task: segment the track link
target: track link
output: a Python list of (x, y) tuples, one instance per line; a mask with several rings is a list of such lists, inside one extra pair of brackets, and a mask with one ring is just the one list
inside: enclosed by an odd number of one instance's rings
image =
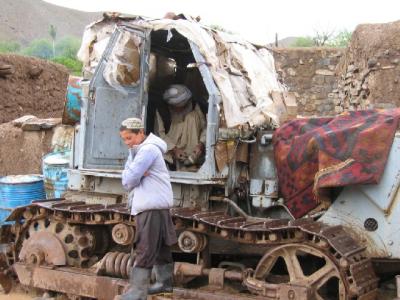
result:
[[(177, 228), (191, 231), (243, 244), (267, 246), (266, 248), (289, 244), (310, 245), (325, 254), (338, 269), (348, 295), (346, 299), (358, 299), (365, 300), (375, 299), (378, 280), (374, 272), (371, 261), (366, 255), (365, 248), (360, 246), (341, 226), (331, 226), (306, 218), (296, 220), (274, 219), (253, 219), (249, 220), (242, 217), (232, 217), (221, 211), (211, 211), (205, 212), (187, 208), (175, 208), (170, 210)], [(51, 216), (66, 223), (91, 225), (102, 224), (113, 224), (124, 223), (135, 227), (135, 221), (123, 204), (105, 206), (100, 204), (87, 204), (83, 202), (59, 201), (37, 202), (27, 207), (19, 208), (12, 213), (11, 218), (17, 221), (16, 229), (17, 233), (16, 246), (22, 242), (17, 238), (23, 236), (24, 227), (29, 228), (29, 222)], [(28, 219), (24, 220), (24, 215), (30, 215)], [(252, 292), (258, 293), (255, 287)], [(248, 288), (252, 290), (250, 281)], [(279, 299), (273, 297), (267, 299)]]

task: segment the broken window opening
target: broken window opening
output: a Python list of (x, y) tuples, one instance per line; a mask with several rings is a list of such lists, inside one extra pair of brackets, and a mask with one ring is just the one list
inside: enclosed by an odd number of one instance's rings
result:
[[(159, 30), (151, 32), (151, 42), (149, 96), (146, 115), (146, 128), (148, 132), (152, 132), (164, 139), (167, 143), (169, 151), (164, 157), (171, 171), (197, 172), (205, 160), (206, 132), (207, 126), (206, 117), (208, 109), (208, 100), (209, 96), (202, 77), (197, 65), (190, 46), (188, 40), (175, 30)], [(181, 105), (167, 103), (163, 95), (173, 85), (183, 86), (190, 90), (191, 98)]]
[(103, 73), (104, 78), (109, 85), (117, 89), (128, 87), (133, 87), (138, 85), (140, 80), (140, 65), (141, 47), (142, 39), (133, 32), (125, 31), (121, 32), (111, 53)]

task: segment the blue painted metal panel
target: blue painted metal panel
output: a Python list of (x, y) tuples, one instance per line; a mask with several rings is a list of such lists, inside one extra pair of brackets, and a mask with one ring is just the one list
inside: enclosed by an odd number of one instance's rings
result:
[(65, 102), (62, 123), (72, 125), (80, 121), (81, 110), (82, 94), (83, 96), (81, 84), (82, 77), (70, 76), (69, 78)]

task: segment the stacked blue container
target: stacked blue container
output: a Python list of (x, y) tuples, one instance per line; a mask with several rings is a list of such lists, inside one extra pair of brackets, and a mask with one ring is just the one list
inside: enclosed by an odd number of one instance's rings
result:
[(38, 200), (45, 199), (46, 197), (44, 188), (44, 184), (42, 176), (34, 175), (9, 175), (11, 176), (0, 177), (0, 224), (4, 223), (5, 219), (9, 216), (10, 212), (16, 207), (30, 204), (34, 200)]

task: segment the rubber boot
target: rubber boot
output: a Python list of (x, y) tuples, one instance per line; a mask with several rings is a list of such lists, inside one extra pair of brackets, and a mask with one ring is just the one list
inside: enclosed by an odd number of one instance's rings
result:
[(141, 268), (137, 267), (133, 267), (130, 276), (130, 286), (127, 292), (122, 295), (116, 297), (113, 299), (124, 300), (147, 300), (147, 294), (150, 282), (151, 269)]
[(167, 293), (171, 293), (173, 290), (173, 271), (174, 265), (175, 264), (171, 263), (170, 264), (160, 265), (155, 265), (153, 270), (154, 270), (155, 275), (156, 279), (156, 282), (149, 287), (148, 294), (153, 295), (151, 294)]

